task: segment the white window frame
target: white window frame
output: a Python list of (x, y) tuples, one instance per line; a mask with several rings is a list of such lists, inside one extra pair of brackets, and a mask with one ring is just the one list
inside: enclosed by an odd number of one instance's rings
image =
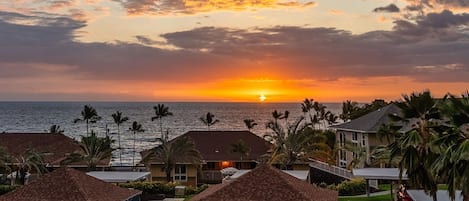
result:
[(352, 132), (351, 142), (352, 141), (353, 142), (357, 142), (358, 140), (358, 132)]
[[(187, 167), (186, 165), (178, 164), (176, 166), (175, 164), (174, 171), (173, 180), (176, 182), (186, 182), (187, 180)], [(181, 170), (185, 169), (184, 170), (184, 171)], [(180, 179), (183, 178), (185, 179)]]

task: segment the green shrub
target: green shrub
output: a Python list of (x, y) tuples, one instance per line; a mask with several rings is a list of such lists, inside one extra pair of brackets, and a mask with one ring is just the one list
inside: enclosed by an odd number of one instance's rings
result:
[(2, 195), (11, 191), (15, 190), (16, 188), (16, 186), (6, 185), (0, 185), (0, 195)]
[(204, 184), (198, 187), (196, 187), (190, 186), (186, 187), (185, 191), (185, 195), (191, 195), (198, 194), (208, 188), (208, 185), (206, 184)]
[(349, 181), (344, 181), (337, 185), (337, 187), (336, 187), (339, 192), (339, 195), (342, 196), (357, 195), (361, 195), (366, 193), (366, 183), (364, 179), (353, 179)]
[(327, 188), (328, 185), (324, 182), (322, 182), (317, 186), (323, 188)]
[(136, 189), (142, 191), (143, 194), (157, 194), (174, 195), (176, 183), (172, 183), (152, 182), (133, 182), (129, 183), (123, 183), (118, 185), (125, 188), (131, 188)]

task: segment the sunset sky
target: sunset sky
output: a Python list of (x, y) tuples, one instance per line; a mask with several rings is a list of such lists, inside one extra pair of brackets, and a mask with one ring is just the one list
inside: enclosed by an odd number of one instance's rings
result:
[(325, 102), (340, 102), (345, 100), (368, 101), (378, 98), (397, 101), (402, 94), (429, 89), (438, 97), (448, 92), (459, 95), (469, 89), (469, 0), (209, 0), (9, 0), (0, 2), (0, 101), (223, 101), (246, 102), (258, 101), (262, 95), (269, 102), (298, 102), (306, 97)]

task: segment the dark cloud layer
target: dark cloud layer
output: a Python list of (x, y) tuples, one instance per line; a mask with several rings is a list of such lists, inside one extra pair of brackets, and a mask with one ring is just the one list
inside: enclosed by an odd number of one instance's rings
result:
[(376, 12), (400, 12), (399, 6), (398, 8), (395, 4), (389, 4), (388, 6), (380, 7), (374, 9), (373, 11)]
[[(330, 28), (281, 27), (257, 28), (251, 30), (207, 27), (161, 35), (169, 45), (179, 47), (175, 49), (164, 49), (123, 42), (113, 44), (105, 43), (82, 43), (75, 40), (75, 31), (84, 25), (83, 22), (65, 18), (43, 18), (44, 25), (33, 25), (13, 24), (14, 18), (28, 19), (33, 17), (12, 13), (0, 12), (0, 75), (8, 75), (12, 77), (26, 77), (44, 73), (44, 69), (36, 67), (34, 75), (25, 73), (25, 68), (12, 68), (8, 64), (20, 65), (24, 63), (29, 65), (42, 64), (73, 67), (65, 70), (83, 80), (92, 79), (117, 80), (140, 80), (166, 82), (186, 82), (239, 77), (243, 77), (253, 71), (282, 72), (291, 79), (335, 79), (346, 77), (407, 76), (420, 81), (450, 82), (459, 81), (467, 82), (469, 74), (469, 59), (467, 52), (469, 48), (469, 34), (463, 27), (469, 25), (469, 18), (467, 14), (455, 14), (448, 11), (426, 15), (415, 22), (399, 20), (392, 31), (377, 31), (356, 35), (347, 31)], [(137, 36), (140, 42), (148, 45), (156, 42), (145, 36)]]

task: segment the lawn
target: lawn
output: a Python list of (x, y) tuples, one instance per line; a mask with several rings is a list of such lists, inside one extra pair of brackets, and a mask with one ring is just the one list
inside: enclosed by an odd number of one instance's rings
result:
[(340, 201), (391, 201), (391, 196), (389, 195), (378, 195), (380, 196), (366, 197), (344, 197), (337, 199)]

